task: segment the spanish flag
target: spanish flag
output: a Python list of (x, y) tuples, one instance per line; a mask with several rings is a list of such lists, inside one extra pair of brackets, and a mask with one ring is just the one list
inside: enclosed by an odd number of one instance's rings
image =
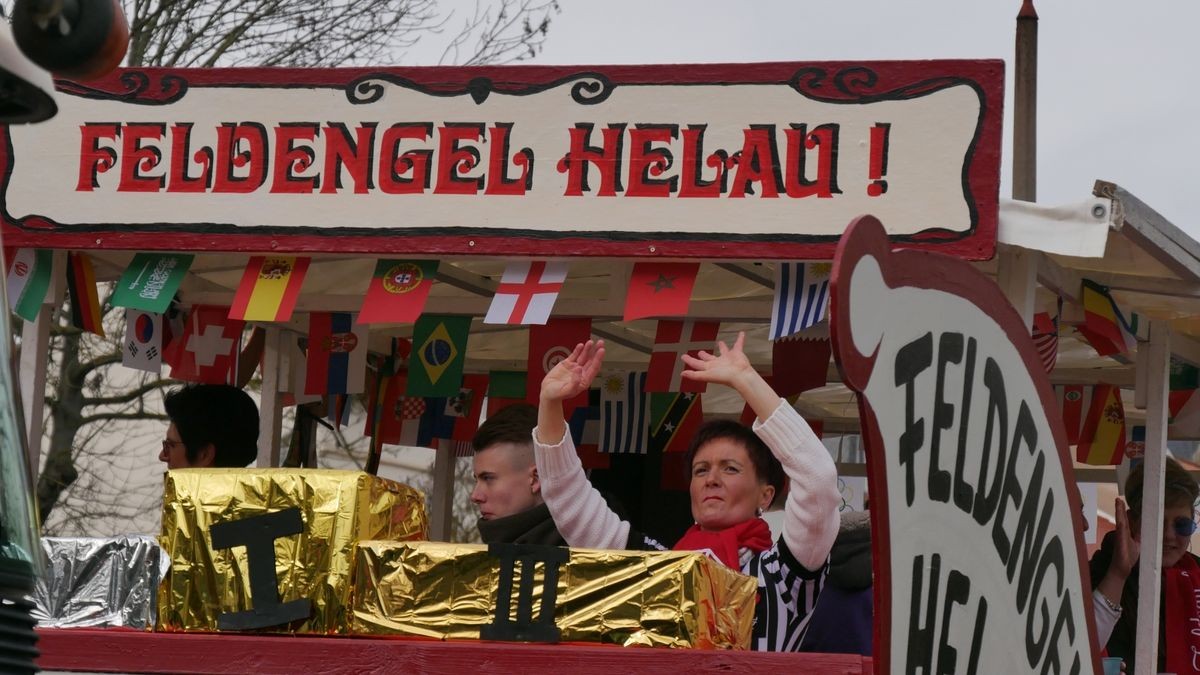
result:
[(77, 252), (68, 252), (68, 260), (67, 279), (71, 310), (71, 321), (73, 326), (105, 338), (102, 322), (102, 317), (94, 271), (90, 258), (86, 254)]
[(1082, 303), (1085, 314), (1085, 322), (1076, 327), (1081, 334), (1100, 356), (1105, 356), (1129, 353), (1136, 345), (1137, 316), (1132, 314), (1132, 320), (1127, 320), (1122, 314), (1107, 287), (1083, 278), (1082, 283)]
[(254, 256), (250, 258), (238, 287), (229, 315), (231, 319), (246, 321), (261, 321), (282, 322), (290, 319), (296, 304), (301, 286), (309, 264), (310, 258)]
[(1125, 416), (1118, 386), (1106, 384), (1094, 385), (1092, 401), (1077, 444), (1076, 459), (1080, 462), (1093, 465), (1116, 465), (1121, 463), (1126, 444), (1126, 429)]

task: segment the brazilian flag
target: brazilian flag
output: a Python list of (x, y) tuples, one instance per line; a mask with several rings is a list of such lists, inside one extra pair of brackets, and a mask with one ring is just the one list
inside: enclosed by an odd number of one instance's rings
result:
[(431, 397), (445, 397), (458, 395), (462, 384), (467, 342), (471, 320), (469, 316), (423, 315), (415, 323), (406, 396)]

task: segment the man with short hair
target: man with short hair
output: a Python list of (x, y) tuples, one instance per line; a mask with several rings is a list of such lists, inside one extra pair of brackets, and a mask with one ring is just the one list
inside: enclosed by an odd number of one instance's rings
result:
[(484, 543), (519, 543), (553, 545), (565, 545), (542, 499), (533, 451), (532, 432), (537, 422), (537, 408), (524, 403), (507, 406), (488, 418), (476, 433), (472, 441), (474, 450), (473, 468), (476, 484), (470, 498), (480, 509), (478, 528)]
[(193, 468), (241, 468), (254, 461), (258, 454), (259, 415), (257, 406), (251, 397), (241, 389), (228, 385), (194, 384), (170, 391), (164, 399), (164, 406), (170, 422), (159, 457), (160, 461), (167, 463), (168, 469)]

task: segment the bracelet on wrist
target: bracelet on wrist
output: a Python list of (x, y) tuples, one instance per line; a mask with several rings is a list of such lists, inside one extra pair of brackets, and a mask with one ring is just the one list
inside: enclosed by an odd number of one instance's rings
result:
[(1119, 604), (1115, 603), (1111, 600), (1102, 592), (1097, 591), (1097, 593), (1106, 606), (1113, 612), (1119, 614), (1123, 612), (1122, 608)]

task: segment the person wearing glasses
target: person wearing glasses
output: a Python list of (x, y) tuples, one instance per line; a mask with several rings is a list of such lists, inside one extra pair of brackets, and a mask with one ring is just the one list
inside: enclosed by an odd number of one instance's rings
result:
[[(1200, 484), (1177, 462), (1168, 456), (1164, 480), (1164, 515), (1162, 549), (1161, 609), (1157, 672), (1196, 673), (1200, 660), (1200, 558), (1189, 552), (1191, 538), (1197, 529), (1195, 506), (1200, 497)], [(1099, 639), (1109, 656), (1123, 658), (1128, 672), (1134, 672), (1138, 597), (1138, 558), (1143, 488), (1143, 465), (1139, 464), (1130, 474), (1125, 484), (1126, 510), (1117, 502), (1116, 530), (1107, 534), (1090, 562), (1090, 575), (1093, 586)], [(1112, 634), (1105, 640), (1105, 629), (1110, 626)]]
[(194, 384), (173, 390), (165, 396), (164, 406), (170, 422), (158, 460), (166, 463), (168, 469), (193, 468), (236, 468), (245, 467), (256, 459), (259, 430), (259, 411), (252, 398), (240, 388), (228, 385)]

